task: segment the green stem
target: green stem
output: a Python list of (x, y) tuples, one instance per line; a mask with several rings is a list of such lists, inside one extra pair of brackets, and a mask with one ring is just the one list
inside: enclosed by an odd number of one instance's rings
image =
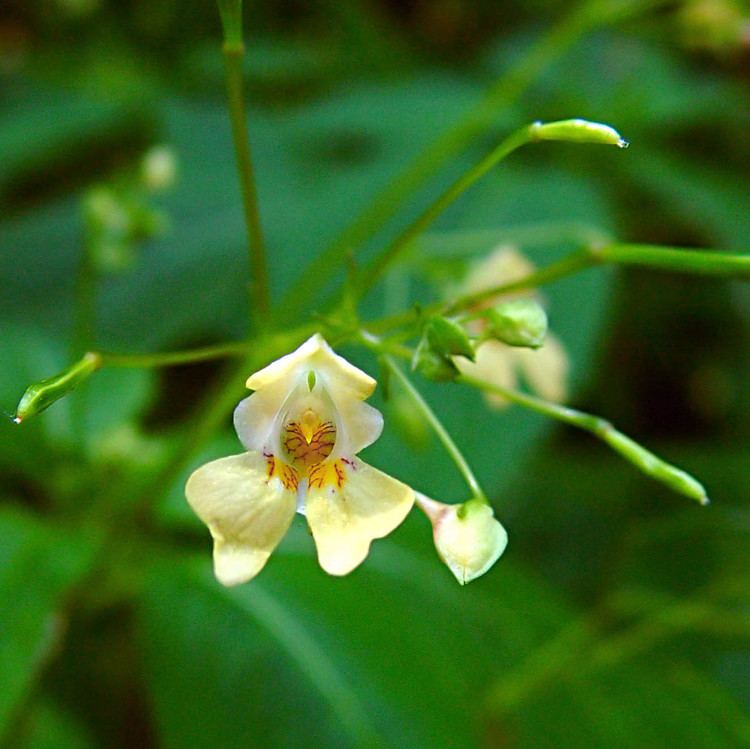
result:
[(374, 200), (303, 272), (285, 296), (283, 306), (291, 317), (297, 314), (309, 304), (319, 287), (317, 280), (325, 272), (338, 264), (343, 256), (375, 235), (409, 198), (448, 162), (497, 121), (498, 114), (516, 101), (528, 87), (554, 60), (559, 58), (585, 34), (597, 27), (639, 13), (655, 4), (644, 1), (631, 3), (626, 6), (600, 0), (592, 0), (580, 4), (558, 24), (536, 41), (534, 45), (503, 73), (478, 102), (452, 127), (427, 146), (412, 162), (389, 183)]
[(614, 243), (598, 249), (592, 249), (591, 253), (599, 262), (634, 266), (701, 275), (721, 276), (744, 279), (750, 277), (750, 254), (727, 253), (716, 251), (706, 251), (644, 244)]
[[(750, 278), (750, 254), (743, 254), (629, 243), (613, 243), (602, 246), (585, 246), (519, 280), (509, 283), (502, 283), (482, 291), (462, 296), (450, 303), (438, 302), (420, 307), (422, 315), (442, 313), (449, 314), (468, 309), (488, 299), (519, 290), (536, 288), (572, 275), (589, 267), (604, 264), (631, 266), (683, 273), (743, 279)], [(415, 322), (418, 316), (415, 310), (408, 310), (367, 323), (369, 329), (378, 333)]]
[(251, 150), (247, 128), (242, 62), (244, 57), (245, 49), (242, 37), (242, 0), (220, 0), (219, 4), (224, 32), (223, 56), (225, 65), (228, 105), (239, 178), (240, 182), (248, 241), (251, 278), (251, 298), (257, 326), (270, 311), (270, 295), (265, 244), (260, 217)]
[(71, 353), (74, 358), (80, 357), (90, 348), (94, 345), (96, 322), (96, 296), (97, 282), (95, 270), (91, 261), (88, 247), (84, 247), (77, 273), (75, 291), (74, 326)]
[(382, 348), (374, 337), (364, 334), (363, 340), (367, 346), (380, 353), (383, 361), (390, 371), (396, 378), (432, 427), (439, 439), (461, 473), (475, 498), (488, 504), (486, 496), (471, 468), (456, 444), (437, 416), (411, 381), (403, 372), (390, 355), (384, 354)]
[(701, 504), (707, 504), (709, 500), (702, 485), (687, 473), (666, 462), (618, 430), (608, 421), (600, 417), (557, 404), (505, 387), (466, 375), (459, 375), (457, 381), (504, 398), (513, 403), (546, 416), (587, 431), (601, 440), (648, 476), (667, 485), (675, 491), (697, 501)]
[(475, 165), (456, 180), (389, 244), (364, 272), (359, 280), (360, 291), (366, 291), (413, 241), (420, 234), (452, 203), (476, 182), (508, 155), (533, 139), (533, 126), (525, 126), (513, 133)]
[(239, 341), (241, 342), (224, 343), (206, 347), (179, 351), (148, 354), (128, 354), (104, 352), (94, 352), (99, 359), (99, 367), (146, 368), (166, 367), (224, 358), (246, 355), (250, 345), (250, 341)]

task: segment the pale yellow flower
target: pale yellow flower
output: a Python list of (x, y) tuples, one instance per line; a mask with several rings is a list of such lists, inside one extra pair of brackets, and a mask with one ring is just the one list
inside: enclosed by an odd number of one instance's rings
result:
[(449, 568), (460, 584), (464, 585), (482, 575), (490, 569), (506, 549), (508, 538), (505, 529), (495, 518), (492, 508), (487, 504), (478, 500), (471, 500), (463, 504), (446, 504), (438, 502), (418, 493), (415, 501), (432, 523), (435, 547), (440, 557)]
[[(557, 337), (548, 332), (543, 346), (538, 349), (512, 347), (496, 340), (486, 340), (477, 348), (475, 362), (459, 356), (454, 360), (461, 373), (508, 388), (517, 387), (519, 378), (524, 380), (532, 390), (547, 400), (562, 402), (566, 399), (569, 362), (565, 349)], [(534, 271), (534, 265), (512, 246), (499, 246), (470, 271), (459, 290), (460, 295), (478, 293), (502, 284), (509, 283), (523, 279)], [(486, 301), (482, 306), (490, 306), (506, 299), (524, 296), (536, 296), (534, 292), (522, 291), (503, 295)], [(507, 400), (497, 395), (489, 394), (485, 396), (491, 405), (500, 408), (507, 405)], [(481, 333), (481, 327), (474, 332)]]
[(239, 403), (234, 414), (235, 429), (247, 452), (213, 461), (196, 470), (186, 484), (186, 496), (195, 513), (207, 524), (214, 540), (214, 569), (217, 579), (227, 586), (249, 581), (260, 571), (288, 529), (296, 511), (305, 515), (316, 545), (320, 566), (331, 575), (346, 575), (367, 557), (371, 542), (388, 534), (403, 521), (415, 501), (412, 489), (360, 460), (356, 454), (379, 438), (384, 422), (379, 411), (363, 402), (374, 390), (376, 381), (335, 353), (318, 333), (299, 348), (252, 375), (246, 383), (255, 393)]

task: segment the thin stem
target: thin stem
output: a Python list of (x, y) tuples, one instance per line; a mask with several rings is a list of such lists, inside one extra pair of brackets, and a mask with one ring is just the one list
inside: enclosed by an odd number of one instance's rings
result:
[(484, 502), (488, 502), (487, 498), (471, 468), (458, 447), (439, 419), (420, 393), (389, 354), (383, 354), (382, 349), (373, 337), (367, 335), (363, 340), (368, 346), (381, 353), (383, 362), (400, 383), (406, 392), (429, 423), (464, 478), (474, 497)]
[(508, 155), (533, 139), (532, 126), (526, 126), (516, 131), (455, 181), (389, 244), (364, 272), (359, 280), (360, 291), (366, 291), (413, 241), (420, 234), (452, 203), (476, 182)]
[(148, 354), (128, 354), (105, 352), (94, 352), (99, 359), (99, 367), (144, 368), (154, 368), (188, 364), (222, 358), (227, 358), (246, 355), (250, 345), (250, 341), (240, 341), (199, 348), (179, 351)]
[(306, 268), (285, 296), (283, 305), (291, 317), (308, 305), (319, 288), (317, 283), (310, 283), (310, 279), (320, 279), (320, 272), (336, 265), (344, 255), (374, 236), (408, 199), (446, 164), (486, 130), (495, 125), (499, 113), (515, 102), (528, 87), (552, 62), (560, 57), (584, 35), (599, 26), (639, 13), (656, 4), (643, 1), (624, 4), (591, 0), (579, 5), (559, 23), (540, 38), (503, 73), (478, 102), (453, 126), (433, 141), (375, 197), (374, 201)]
[[(719, 251), (705, 251), (655, 245), (624, 243), (613, 243), (601, 246), (588, 245), (572, 252), (547, 266), (511, 283), (502, 283), (482, 291), (462, 296), (450, 303), (437, 302), (421, 307), (421, 314), (454, 313), (470, 308), (488, 299), (518, 290), (536, 288), (559, 280), (592, 266), (607, 264), (631, 266), (683, 273), (743, 279), (750, 278), (750, 254), (742, 254)], [(418, 316), (414, 309), (405, 311), (367, 323), (369, 329), (378, 333), (414, 323)]]
[(225, 65), (228, 105), (239, 178), (241, 187), (245, 220), (248, 238), (249, 256), (251, 276), (251, 300), (257, 324), (270, 312), (270, 298), (266, 252), (259, 210), (251, 150), (247, 127), (242, 64), (245, 48), (242, 38), (241, 19), (241, 0), (221, 0), (219, 4), (224, 31), (224, 43), (222, 48)]
[(73, 357), (80, 357), (86, 351), (94, 345), (96, 322), (96, 314), (95, 310), (97, 282), (95, 270), (92, 263), (88, 247), (84, 247), (77, 273), (75, 291), (74, 327), (73, 332), (71, 351)]
[(743, 279), (750, 278), (750, 254), (744, 254), (710, 251), (642, 244), (622, 243), (613, 243), (592, 251), (600, 262), (649, 268), (693, 274), (730, 277)]
[(618, 430), (608, 421), (600, 417), (547, 401), (503, 386), (466, 375), (459, 375), (457, 381), (504, 398), (511, 402), (538, 413), (584, 430), (594, 435), (648, 476), (667, 485), (675, 491), (697, 501), (701, 504), (707, 504), (709, 500), (702, 485), (687, 473), (666, 462)]

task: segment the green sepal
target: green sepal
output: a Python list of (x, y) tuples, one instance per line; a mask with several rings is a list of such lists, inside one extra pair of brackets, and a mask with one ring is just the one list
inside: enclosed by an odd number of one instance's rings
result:
[(15, 414), (14, 421), (19, 424), (23, 421), (42, 412), (58, 400), (68, 394), (91, 375), (99, 366), (101, 362), (100, 355), (93, 353), (87, 353), (80, 360), (61, 372), (51, 377), (30, 385), (26, 390), (20, 400)]
[(488, 310), (485, 317), (487, 324), (486, 333), (487, 337), (495, 338), (511, 346), (530, 348), (540, 348), (543, 344), (548, 330), (548, 320), (545, 310), (536, 300), (529, 298), (522, 298), (503, 302)]
[(438, 382), (443, 382), (455, 380), (459, 373), (458, 369), (449, 357), (439, 354), (431, 347), (426, 333), (421, 339), (415, 350), (412, 360), (411, 367), (413, 371), (417, 371), (426, 378)]
[(475, 357), (475, 352), (470, 338), (466, 331), (456, 320), (439, 316), (434, 316), (427, 321), (424, 328), (424, 335), (434, 352), (443, 356), (463, 356), (473, 361)]

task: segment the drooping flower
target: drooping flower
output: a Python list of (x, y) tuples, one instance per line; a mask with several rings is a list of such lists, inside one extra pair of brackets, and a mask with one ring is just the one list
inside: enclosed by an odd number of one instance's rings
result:
[(449, 568), (460, 584), (464, 585), (487, 572), (502, 554), (507, 546), (508, 535), (500, 522), (495, 519), (492, 508), (485, 502), (475, 499), (462, 504), (446, 504), (438, 502), (418, 493), (416, 497), (416, 503), (432, 522), (435, 547), (440, 557)]
[[(514, 388), (517, 384), (519, 377), (525, 380), (531, 389), (545, 399), (560, 402), (566, 399), (569, 364), (567, 355), (560, 341), (548, 331), (543, 345), (537, 349), (513, 347), (494, 339), (485, 340), (477, 349), (474, 363), (462, 357), (456, 357), (455, 362), (462, 373), (508, 388)], [(512, 246), (503, 245), (497, 248), (471, 270), (459, 289), (460, 295), (478, 293), (497, 286), (523, 279), (534, 271), (534, 265)], [(535, 292), (522, 291), (503, 295), (485, 301), (482, 306), (490, 306), (502, 300), (523, 297), (535, 297)], [(502, 408), (508, 404), (500, 395), (486, 394), (487, 401), (495, 407)], [(477, 320), (472, 323), (477, 326), (476, 333), (481, 333), (482, 320)]]
[(346, 575), (367, 557), (371, 542), (388, 534), (402, 522), (414, 503), (413, 489), (358, 459), (356, 454), (379, 438), (384, 422), (379, 411), (363, 402), (374, 390), (376, 381), (335, 353), (318, 333), (294, 351), (250, 376), (246, 386), (256, 392), (239, 403), (234, 413), (234, 427), (247, 452), (213, 461), (197, 469), (188, 480), (185, 494), (192, 508), (209, 528), (214, 540), (214, 569), (217, 579), (226, 586), (249, 581), (260, 571), (288, 529), (296, 511), (305, 515), (316, 545), (320, 566), (331, 575)]

